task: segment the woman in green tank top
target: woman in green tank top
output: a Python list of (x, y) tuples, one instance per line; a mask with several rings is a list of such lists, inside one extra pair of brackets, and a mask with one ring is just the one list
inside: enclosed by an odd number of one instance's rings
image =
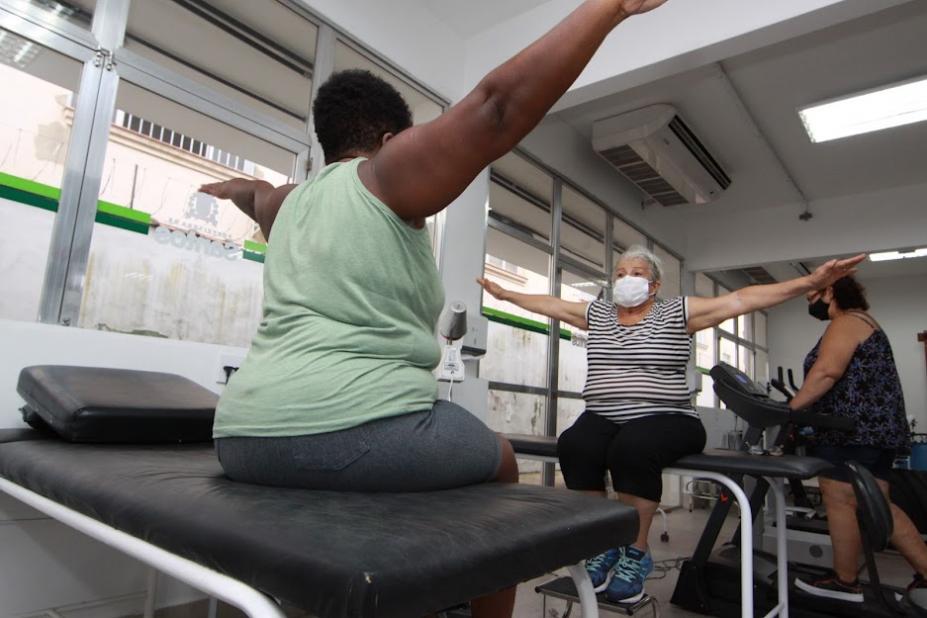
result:
[[(443, 293), (424, 228), (425, 219), (449, 206), (485, 167), (509, 151), (532, 130), (578, 76), (607, 35), (626, 18), (658, 7), (666, 0), (587, 0), (550, 32), (486, 76), (474, 90), (435, 121), (412, 127), (410, 110), (395, 89), (366, 71), (336, 73), (320, 89), (313, 106), (314, 127), (328, 164), (312, 182), (275, 188), (265, 182), (241, 179), (206, 185), (201, 190), (222, 199), (229, 199), (258, 223), (268, 243), (265, 267), (263, 318), (246, 359), (221, 396), (214, 430), (217, 452), (226, 475), (236, 480), (272, 485), (355, 491), (416, 491), (493, 481), (517, 482), (518, 472), (511, 446), (463, 409), (437, 399), (437, 382), (431, 373), (439, 359), (434, 327), (443, 304)], [(473, 601), (473, 616), (512, 616), (514, 588)]]

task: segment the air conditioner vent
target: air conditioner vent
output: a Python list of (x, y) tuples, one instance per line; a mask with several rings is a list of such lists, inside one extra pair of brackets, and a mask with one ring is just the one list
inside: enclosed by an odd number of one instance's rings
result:
[(595, 122), (593, 126), (593, 148), (609, 163), (656, 202), (666, 206), (686, 204), (703, 204), (716, 200), (731, 184), (731, 179), (715, 158), (679, 116), (674, 108), (668, 105), (656, 105)]
[(670, 193), (678, 195), (671, 185), (662, 178), (657, 177), (649, 180), (644, 180), (637, 183), (639, 187), (649, 194), (655, 197), (659, 194)]
[(670, 206), (683, 205), (688, 203), (685, 197), (675, 192), (670, 193), (653, 195), (652, 198), (663, 206)]
[(619, 167), (636, 163), (644, 162), (642, 158), (630, 146), (625, 145), (618, 147), (599, 153), (614, 165)]
[(619, 169), (622, 173), (634, 182), (643, 182), (654, 179), (660, 179), (659, 174), (649, 165), (645, 162), (641, 162), (636, 164), (620, 167)]

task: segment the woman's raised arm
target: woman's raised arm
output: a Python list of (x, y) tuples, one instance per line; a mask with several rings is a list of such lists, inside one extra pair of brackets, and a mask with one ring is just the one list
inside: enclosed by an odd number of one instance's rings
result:
[(587, 0), (557, 26), (520, 53), (491, 72), (462, 100), (434, 121), (408, 129), (386, 142), (373, 158), (362, 163), (358, 172), (363, 184), (404, 220), (420, 220), (445, 208), (467, 187), (482, 169), (509, 151), (531, 131), (576, 79), (610, 31), (629, 16), (656, 8), (667, 0)]

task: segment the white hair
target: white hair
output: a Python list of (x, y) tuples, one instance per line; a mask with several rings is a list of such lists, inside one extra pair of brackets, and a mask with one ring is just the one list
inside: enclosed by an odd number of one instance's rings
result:
[(651, 278), (654, 283), (662, 282), (662, 260), (651, 251), (640, 245), (633, 245), (624, 252), (618, 260), (618, 264), (625, 260), (638, 259), (645, 261), (649, 266), (651, 273)]

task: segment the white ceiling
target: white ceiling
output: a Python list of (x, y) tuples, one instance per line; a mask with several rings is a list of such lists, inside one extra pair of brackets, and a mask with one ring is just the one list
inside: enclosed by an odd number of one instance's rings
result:
[[(823, 144), (811, 144), (795, 110), (804, 105), (927, 74), (927, 2), (914, 2), (867, 17), (792, 40), (713, 65), (646, 85), (559, 112), (559, 116), (588, 138), (593, 121), (660, 102), (672, 104), (732, 177), (734, 183), (719, 201), (706, 207), (716, 212), (729, 209), (764, 208), (799, 202), (798, 197), (736, 99), (740, 98), (803, 192), (811, 200), (841, 196), (927, 181), (927, 122)], [(725, 85), (722, 71), (727, 73), (734, 90)]]
[[(857, 267), (857, 278), (862, 281), (873, 279), (891, 277), (927, 277), (927, 258), (915, 258), (902, 260), (874, 262), (866, 259)], [(820, 265), (823, 261), (807, 262), (809, 269)]]
[[(911, 2), (904, 5), (675, 76), (558, 112), (559, 117), (588, 139), (594, 121), (656, 103), (671, 103), (733, 179), (733, 184), (719, 201), (702, 207), (678, 206), (680, 215), (695, 215), (699, 212), (717, 214), (798, 204), (798, 196), (769, 148), (770, 144), (807, 198), (813, 201), (927, 182), (927, 122), (822, 144), (812, 144), (802, 126), (796, 109), (806, 105), (927, 74), (927, 2)], [(927, 274), (927, 259), (864, 265), (862, 277)], [(797, 275), (795, 268), (771, 263), (767, 269), (780, 279)], [(754, 119), (762, 134), (755, 132), (747, 113)], [(792, 206), (785, 215), (793, 217), (796, 212)]]
[[(862, 281), (891, 277), (927, 277), (927, 258), (916, 258), (914, 259), (874, 262), (865, 259), (857, 268), (857, 278)], [(777, 280), (782, 281), (799, 276), (804, 273), (797, 263), (781, 262), (762, 265)], [(826, 260), (809, 260), (802, 262), (803, 266), (812, 270), (822, 264)]]
[[(581, 134), (591, 140), (593, 121), (659, 103), (670, 103), (677, 109), (681, 116), (733, 179), (732, 184), (719, 201), (705, 207), (717, 212), (727, 207), (740, 209), (749, 208), (766, 208), (797, 200), (797, 195), (775, 167), (761, 139), (752, 132), (748, 121), (724, 85), (719, 68), (712, 66), (669, 78), (560, 112), (558, 116), (574, 127)], [(689, 205), (676, 208), (694, 208)]]
[(424, 5), (436, 16), (464, 38), (469, 38), (499, 23), (546, 3), (549, 0), (425, 0)]
[(884, 188), (925, 182), (927, 176), (927, 122), (821, 144), (811, 144), (796, 114), (798, 107), (927, 74), (927, 2), (913, 2), (894, 9), (724, 62), (732, 78), (769, 139), (785, 161), (798, 183), (812, 199), (868, 192)]

